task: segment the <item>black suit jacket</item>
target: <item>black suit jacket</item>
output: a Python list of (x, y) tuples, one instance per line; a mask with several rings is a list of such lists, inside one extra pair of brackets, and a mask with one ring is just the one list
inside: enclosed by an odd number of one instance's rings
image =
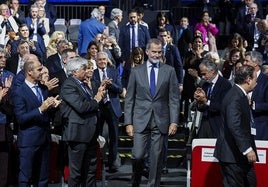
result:
[(57, 87), (52, 89), (51, 91), (50, 89), (50, 95), (51, 95), (55, 96), (60, 94), (61, 87), (66, 79), (68, 78), (64, 70), (62, 69), (58, 71), (53, 73), (54, 72), (50, 73), (50, 77), (51, 79), (56, 77), (59, 80), (58, 85)]
[(44, 65), (48, 68), (50, 75), (51, 75), (61, 70), (62, 70), (61, 61), (61, 60), (58, 53), (55, 54), (50, 56), (49, 56), (47, 60)]
[(187, 27), (187, 28), (183, 30), (181, 35), (178, 39), (177, 45), (180, 52), (182, 58), (184, 58), (184, 57), (189, 50), (190, 48), (189, 44), (192, 43), (193, 39), (193, 31), (191, 27)]
[[(208, 119), (213, 131), (215, 136), (218, 137), (219, 133), (219, 129), (221, 118), (221, 108), (223, 100), (223, 99), (226, 94), (231, 88), (232, 86), (230, 82), (226, 79), (220, 76), (219, 75), (218, 79), (215, 84), (211, 93), (211, 97), (209, 98), (210, 102), (210, 104), (209, 106), (205, 104), (201, 105), (198, 105), (198, 110), (202, 111), (202, 112), (206, 111)], [(202, 87), (205, 91), (207, 94), (209, 85), (208, 83), (204, 83), (204, 84)]]
[(17, 54), (18, 55), (11, 56), (11, 57), (7, 59), (6, 64), (6, 68), (4, 68), (16, 75), (17, 74), (17, 70), (19, 62), (18, 63), (19, 59), (19, 55)]
[(165, 55), (166, 60), (166, 64), (170, 65), (170, 66), (174, 67), (174, 68), (176, 72), (177, 77), (179, 84), (183, 84), (183, 67), (181, 57), (178, 48), (172, 45), (168, 44), (167, 43)]
[(55, 30), (54, 24), (57, 18), (57, 14), (56, 7), (54, 5), (47, 2), (44, 7), (45, 9), (46, 16), (49, 20), (50, 31), (49, 34), (50, 36)]
[[(122, 86), (120, 77), (118, 72), (116, 69), (107, 67), (106, 71), (107, 73), (107, 77), (111, 79), (112, 79), (112, 84), (107, 87), (108, 89), (109, 98), (114, 112), (117, 117), (119, 117), (123, 114), (122, 113), (119, 96), (122, 92)], [(101, 82), (101, 79), (99, 75), (99, 71), (100, 70), (96, 69), (93, 74), (93, 79), (98, 83), (97, 87), (99, 87)]]
[(79, 83), (78, 80), (73, 77), (69, 77), (62, 86), (60, 97), (61, 97), (62, 101), (60, 108), (62, 116), (65, 122), (64, 126), (63, 141), (73, 141), (78, 142), (89, 143), (96, 135), (97, 114), (99, 106), (96, 100), (93, 99), (93, 95), (90, 97), (88, 96)]
[(243, 154), (248, 148), (252, 147), (256, 154), (256, 148), (253, 136), (251, 135), (250, 116), (250, 108), (248, 102), (247, 96), (243, 92), (238, 86), (234, 85), (229, 91), (224, 98), (222, 104), (221, 110), (221, 114), (222, 122), (220, 128), (220, 134), (217, 140), (214, 155), (218, 160), (222, 162), (233, 163), (248, 163), (247, 157)]
[(19, 25), (23, 24), (25, 19), (25, 15), (24, 10), (23, 12), (20, 8), (17, 12), (18, 16), (17, 18), (15, 15), (13, 17), (17, 23)]

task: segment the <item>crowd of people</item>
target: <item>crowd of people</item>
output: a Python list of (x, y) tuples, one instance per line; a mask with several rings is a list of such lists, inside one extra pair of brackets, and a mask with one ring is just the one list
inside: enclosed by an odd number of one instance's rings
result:
[[(51, 138), (51, 132), (56, 140), (65, 143), (57, 149), (57, 159), (62, 160), (55, 169), (64, 175), (64, 166), (68, 166), (70, 173), (64, 180), (71, 186), (96, 186), (96, 170), (99, 160), (97, 155), (99, 136), (105, 135), (103, 126), (107, 123), (109, 136), (107, 137), (108, 151), (107, 171), (111, 173), (117, 172), (121, 164), (118, 152), (118, 136), (119, 120), (124, 112), (124, 122), (127, 134), (133, 138), (133, 168), (132, 187), (140, 186), (142, 174), (148, 178), (148, 186), (160, 186), (161, 173), (168, 172), (167, 165), (168, 137), (176, 134), (178, 125), (189, 122), (191, 111), (202, 112), (202, 118), (195, 132), (194, 138), (218, 138), (215, 156), (220, 160), (224, 177), (231, 172), (234, 176), (243, 177), (236, 180), (226, 177), (223, 185), (247, 183), (246, 176), (254, 177), (251, 164), (257, 160), (256, 148), (253, 140), (268, 140), (268, 20), (263, 19), (261, 4), (255, 0), (244, 0), (239, 6), (234, 16), (234, 4), (232, 0), (219, 1), (220, 20), (216, 20), (213, 1), (206, 0), (198, 2), (201, 11), (199, 19), (192, 20), (184, 14), (176, 25), (171, 12), (161, 11), (157, 14), (154, 28), (143, 20), (144, 12), (140, 6), (128, 11), (128, 22), (122, 26), (123, 12), (120, 8), (112, 8), (109, 19), (103, 5), (93, 9), (90, 18), (81, 22), (77, 42), (69, 42), (64, 32), (55, 30), (54, 25), (56, 18), (55, 6), (43, 0), (37, 0), (29, 4), (29, 12), (25, 13), (21, 10), (18, 0), (10, 0), (0, 5), (0, 159), (2, 163), (0, 167), (0, 186), (5, 186), (9, 184), (47, 186), (49, 181), (49, 165)], [(230, 39), (224, 50), (218, 50), (217, 40), (220, 35), (228, 35)], [(12, 168), (11, 158), (15, 156), (13, 142), (16, 142), (18, 166)], [(226, 157), (222, 152), (231, 151), (233, 156)], [(124, 100), (124, 108), (121, 107), (120, 99)], [(249, 182), (254, 185), (256, 179)], [(237, 174), (242, 170), (244, 175)]]

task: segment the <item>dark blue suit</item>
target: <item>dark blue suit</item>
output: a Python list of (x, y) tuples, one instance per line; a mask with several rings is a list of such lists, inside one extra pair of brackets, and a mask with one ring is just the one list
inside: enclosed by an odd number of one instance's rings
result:
[(268, 76), (262, 73), (261, 72), (257, 79), (257, 85), (254, 89), (252, 93), (252, 98), (251, 98), (255, 103), (255, 110), (253, 110), (253, 114), (254, 120), (256, 127), (256, 134), (255, 139), (258, 140), (268, 140)]
[(18, 74), (13, 77), (13, 79), (11, 87), (11, 91), (13, 92), (22, 85), (25, 80), (25, 77), (24, 70), (21, 70)]
[[(43, 36), (44, 35), (46, 34), (46, 30), (45, 29), (44, 24), (42, 24), (37, 26), (37, 42), (39, 43), (41, 51), (43, 54), (46, 54), (46, 49), (44, 41)], [(32, 18), (30, 17), (26, 17), (25, 19), (25, 23), (26, 23), (29, 29), (30, 35), (30, 39), (32, 39), (33, 38), (34, 30), (31, 26), (32, 24)], [(35, 24), (39, 23), (39, 19), (37, 19), (37, 23)], [(44, 56), (46, 55), (42, 55)]]
[[(102, 133), (104, 122), (106, 121), (108, 125), (109, 131), (109, 136), (110, 140), (109, 145), (109, 154), (108, 161), (109, 169), (113, 169), (113, 167), (115, 167), (114, 169), (117, 169), (115, 165), (114, 165), (116, 158), (117, 154), (118, 142), (118, 130), (119, 118), (122, 114), (121, 106), (120, 103), (119, 96), (122, 92), (122, 87), (120, 77), (118, 72), (116, 69), (107, 67), (106, 71), (107, 75), (108, 78), (112, 79), (112, 84), (108, 86), (108, 90), (109, 98), (110, 102), (104, 103), (102, 102), (100, 105), (100, 112), (98, 120), (98, 123), (100, 128), (100, 133)], [(96, 69), (93, 74), (93, 79), (98, 83), (97, 87), (99, 87), (101, 80), (98, 69)]]
[[(0, 186), (9, 186), (7, 185), (8, 177), (8, 170), (10, 159), (10, 147), (12, 143), (13, 137), (9, 125), (11, 121), (13, 116), (13, 112), (10, 100), (10, 95), (8, 91), (8, 94), (1, 98), (0, 105), (0, 158), (1, 162), (0, 169), (0, 178), (1, 178), (0, 182)], [(3, 70), (0, 84), (2, 87), (6, 87), (3, 84), (5, 79), (11, 76), (12, 76), (13, 78), (14, 74), (4, 69)]]
[(57, 18), (57, 14), (56, 7), (54, 5), (47, 2), (46, 3), (44, 7), (46, 15), (46, 16), (49, 20), (49, 24), (50, 30), (49, 35), (51, 35), (55, 30), (54, 24)]
[[(210, 105), (202, 104), (198, 106), (198, 110), (199, 110), (204, 113), (203, 114), (203, 120), (202, 118), (201, 126), (199, 132), (199, 137), (203, 138), (207, 138), (218, 137), (219, 133), (219, 128), (221, 119), (220, 117), (221, 113), (220, 113), (222, 102), (223, 99), (225, 95), (231, 88), (231, 84), (228, 80), (224, 78), (219, 75), (218, 79), (215, 84), (211, 93), (211, 94), (210, 98), (208, 98), (210, 101)], [(207, 93), (209, 84), (208, 83), (204, 83), (203, 87), (202, 85), (203, 90)], [(208, 123), (209, 127), (205, 125), (205, 124), (208, 119)], [(213, 134), (210, 134), (209, 129), (211, 129), (212, 133)], [(208, 137), (208, 136), (212, 136), (213, 137)]]
[[(49, 146), (51, 137), (49, 131), (49, 116), (47, 112), (44, 112), (41, 114), (38, 108), (42, 105), (38, 100), (35, 94), (28, 85), (24, 82), (21, 86), (12, 93), (12, 97), (14, 106), (14, 111), (19, 125), (18, 138), (18, 145), (20, 152), (19, 158), (20, 160), (19, 187), (28, 187), (32, 181), (35, 185), (47, 187), (48, 183), (48, 177), (49, 155)], [(48, 95), (48, 90), (41, 88), (44, 101)]]
[[(119, 45), (121, 49), (122, 54), (121, 55), (122, 60), (127, 62), (130, 57), (131, 50), (130, 47), (130, 41), (131, 43), (130, 36), (130, 24), (121, 28), (119, 38)], [(145, 50), (147, 44), (150, 38), (150, 35), (148, 30), (145, 26), (138, 24), (138, 31), (137, 36), (138, 42), (138, 46), (135, 47), (140, 47)]]
[[(44, 59), (43, 58), (43, 52), (42, 52), (40, 44), (42, 43), (34, 42), (35, 50), (32, 49), (32, 47), (30, 47), (30, 52), (31, 54), (35, 54), (42, 63)], [(18, 49), (19, 43), (20, 43), (22, 39), (20, 37), (20, 39), (12, 41), (11, 44), (11, 58), (16, 55), (18, 55)]]
[(177, 77), (179, 84), (183, 84), (183, 67), (181, 57), (178, 48), (172, 45), (168, 44), (167, 44), (165, 52), (166, 64), (170, 65), (170, 66), (174, 67)]
[(50, 74), (54, 74), (54, 73), (59, 71), (62, 70), (61, 61), (60, 57), (58, 53), (55, 54), (50, 56), (49, 56), (45, 64), (44, 64), (48, 69)]

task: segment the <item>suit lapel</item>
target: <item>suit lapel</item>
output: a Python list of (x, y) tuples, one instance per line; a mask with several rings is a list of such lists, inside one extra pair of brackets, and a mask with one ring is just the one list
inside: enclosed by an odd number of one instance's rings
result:
[(150, 85), (148, 77), (147, 66), (147, 61), (146, 61), (141, 65), (139, 66), (143, 66), (142, 71), (140, 71), (138, 76), (142, 79), (141, 81), (141, 85), (142, 83), (146, 89), (148, 95), (150, 96)]
[(40, 106), (40, 103), (37, 97), (30, 87), (24, 82), (23, 85), (25, 91), (25, 95), (29, 96), (27, 97), (29, 98), (33, 98), (33, 101), (36, 106)]
[[(258, 95), (257, 90), (261, 90), (260, 89), (256, 89), (256, 86), (252, 93), (252, 98), (250, 99), (255, 100), (256, 96)], [(262, 80), (264, 77), (264, 75), (261, 71), (257, 79), (257, 83), (258, 82), (260, 83), (264, 81)], [(258, 87), (258, 84), (257, 85)]]
[(160, 89), (160, 85), (161, 86), (163, 81), (166, 77), (167, 73), (165, 70), (165, 68), (163, 68), (163, 64), (161, 63), (159, 63), (159, 67), (157, 81), (156, 88), (155, 97)]
[[(83, 97), (89, 98), (85, 90), (83, 90), (83, 89), (77, 80), (74, 79), (76, 78), (71, 77), (71, 79), (73, 82), (77, 87), (81, 94), (85, 96)], [(92, 95), (89, 91), (89, 93), (92, 98)]]

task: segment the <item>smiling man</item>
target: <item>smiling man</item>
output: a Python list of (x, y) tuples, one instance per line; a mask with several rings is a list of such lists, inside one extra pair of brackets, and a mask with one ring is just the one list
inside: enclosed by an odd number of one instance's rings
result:
[(203, 115), (200, 127), (198, 131), (198, 138), (214, 138), (218, 136), (219, 130), (220, 113), (220, 109), (222, 102), (222, 100), (227, 91), (232, 87), (228, 80), (219, 75), (217, 66), (213, 60), (208, 59), (204, 59), (199, 66), (200, 71), (202, 78), (205, 82), (201, 88), (197, 88), (194, 94), (195, 103), (199, 111), (203, 112)]
[[(150, 39), (146, 47), (146, 53), (148, 56), (148, 60), (144, 63), (132, 69), (131, 72), (125, 100), (125, 108), (124, 112), (126, 131), (129, 136), (133, 137), (134, 143), (132, 152), (133, 162), (133, 167), (132, 186), (137, 187), (140, 185), (142, 172), (144, 165), (145, 154), (149, 151), (150, 157), (149, 179), (147, 187), (160, 186), (162, 163), (164, 141), (168, 135), (174, 135), (177, 130), (179, 107), (179, 95), (178, 82), (174, 68), (161, 62), (162, 48), (161, 42), (157, 39)], [(148, 140), (151, 144), (150, 151), (147, 150)]]

